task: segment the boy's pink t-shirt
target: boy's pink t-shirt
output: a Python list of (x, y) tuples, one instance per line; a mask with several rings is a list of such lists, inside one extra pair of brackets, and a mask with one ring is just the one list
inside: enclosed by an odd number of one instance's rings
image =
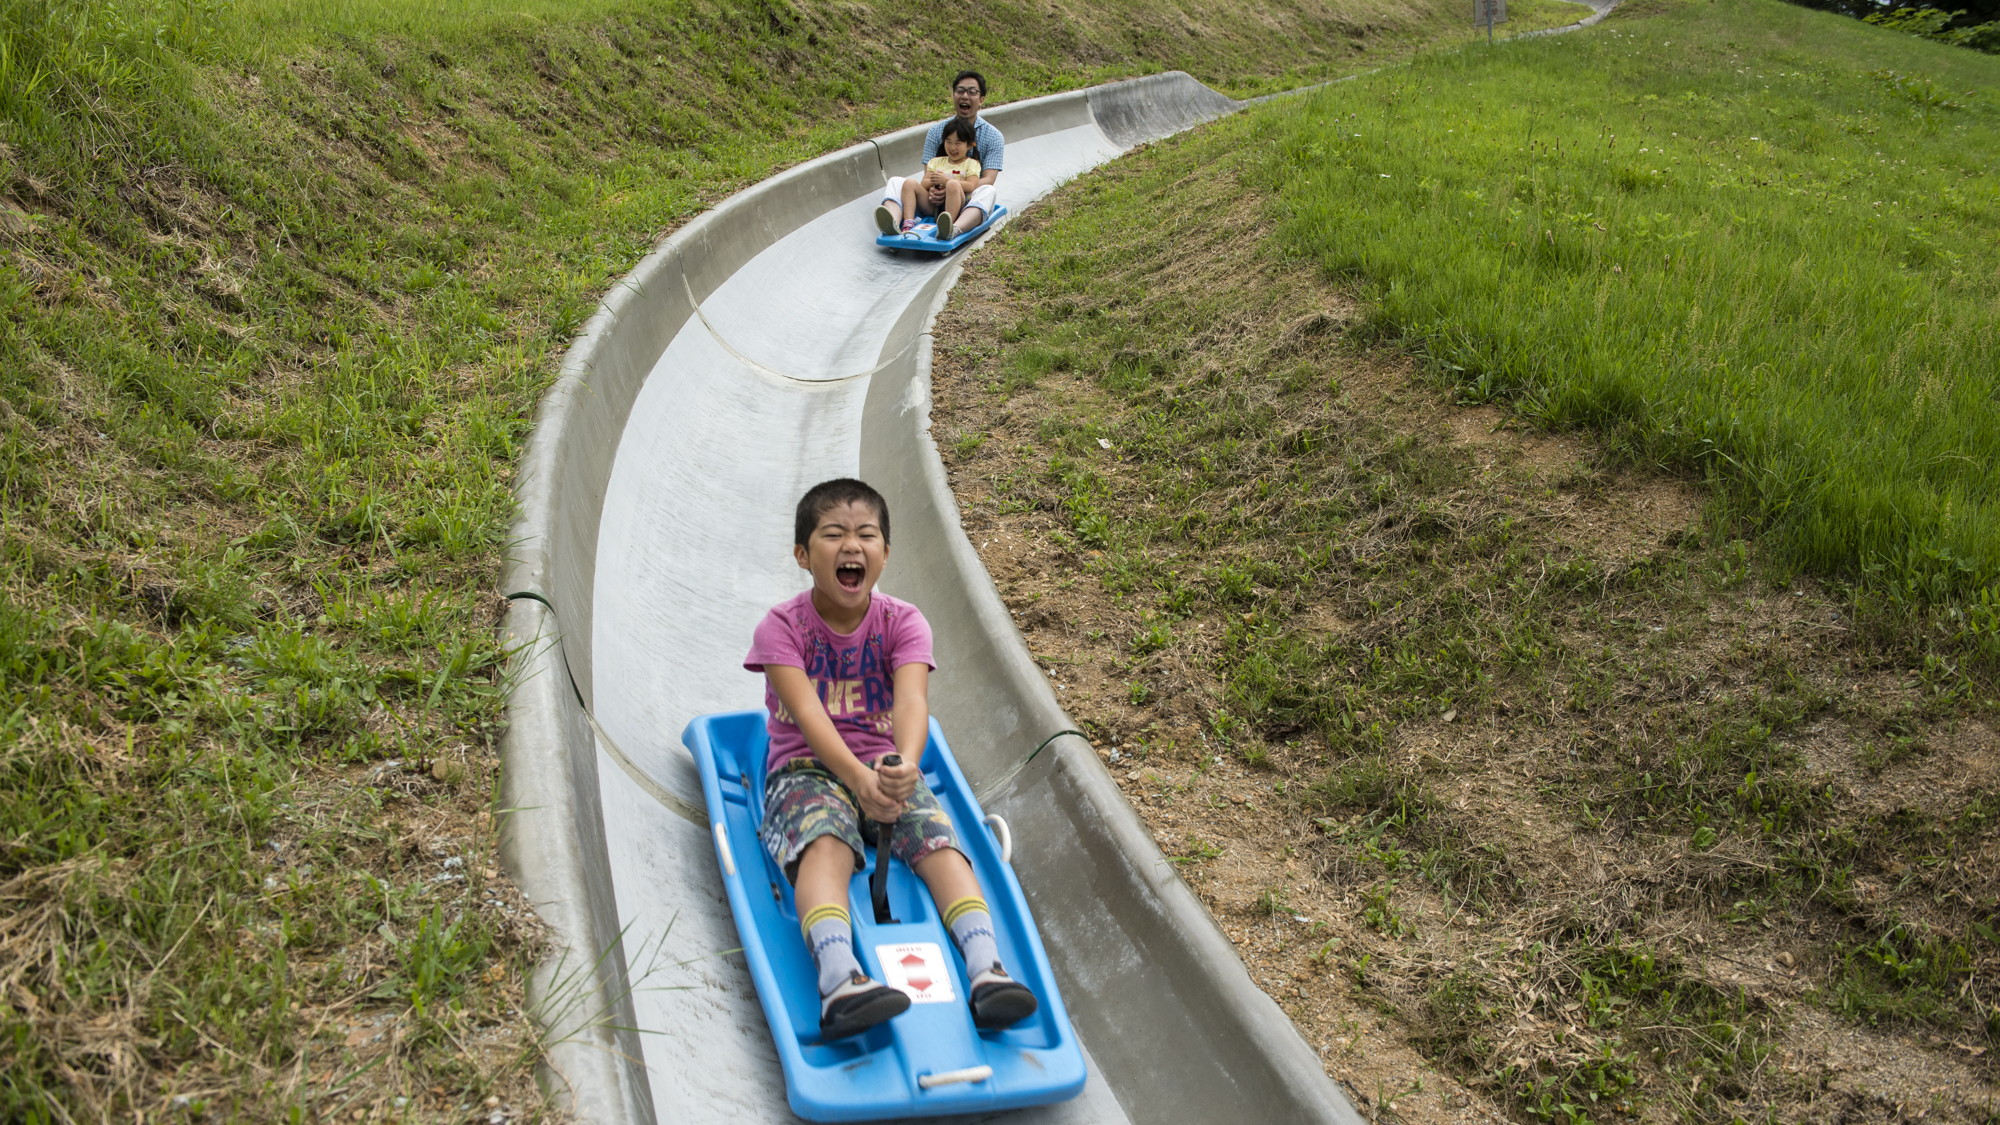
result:
[[(892, 719), (894, 669), (918, 661), (934, 669), (931, 628), (914, 605), (878, 592), (872, 594), (869, 608), (855, 632), (843, 635), (830, 628), (814, 608), (809, 589), (771, 609), (756, 628), (744, 668), (761, 673), (767, 665), (798, 667), (806, 672), (849, 750), (866, 763), (895, 750)], [(785, 710), (767, 680), (765, 690), (770, 743), (766, 771), (812, 754), (803, 734)]]

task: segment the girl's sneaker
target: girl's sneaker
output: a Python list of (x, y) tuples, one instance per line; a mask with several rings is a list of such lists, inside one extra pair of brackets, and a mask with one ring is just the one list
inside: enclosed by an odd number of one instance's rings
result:
[(847, 981), (822, 998), (821, 1035), (823, 1043), (857, 1035), (909, 1009), (910, 999), (904, 992), (876, 982), (856, 970)]
[(1010, 1026), (1031, 1015), (1038, 1009), (1038, 1000), (1030, 989), (1010, 977), (997, 966), (973, 976), (971, 983), (970, 1005), (975, 1026), (982, 1029), (996, 1029)]

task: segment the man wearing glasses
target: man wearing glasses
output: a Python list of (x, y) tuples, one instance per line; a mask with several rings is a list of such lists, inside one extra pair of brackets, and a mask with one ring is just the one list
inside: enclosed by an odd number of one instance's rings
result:
[[(976, 71), (967, 70), (959, 73), (950, 85), (955, 117), (971, 122), (977, 141), (968, 155), (980, 163), (982, 173), (967, 194), (966, 202), (954, 225), (959, 230), (972, 230), (982, 224), (997, 202), (996, 180), (1002, 168), (1005, 139), (999, 130), (979, 117), (987, 90), (986, 80)], [(885, 234), (898, 234), (903, 218), (901, 204), (904, 177), (893, 177), (887, 183), (883, 198), (874, 213), (878, 228)], [(923, 176), (924, 166), (941, 152), (944, 121), (932, 125), (926, 136), (918, 177)]]

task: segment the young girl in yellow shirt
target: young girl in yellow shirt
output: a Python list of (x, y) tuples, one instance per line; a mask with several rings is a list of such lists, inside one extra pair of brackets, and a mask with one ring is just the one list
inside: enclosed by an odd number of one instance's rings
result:
[(923, 217), (935, 216), (939, 240), (950, 241), (955, 235), (954, 222), (962, 210), (971, 187), (977, 184), (982, 172), (980, 162), (969, 155), (977, 139), (973, 126), (962, 119), (954, 118), (944, 124), (941, 140), (942, 154), (928, 162), (923, 177), (906, 180), (902, 190), (903, 221), (900, 228), (907, 233)]

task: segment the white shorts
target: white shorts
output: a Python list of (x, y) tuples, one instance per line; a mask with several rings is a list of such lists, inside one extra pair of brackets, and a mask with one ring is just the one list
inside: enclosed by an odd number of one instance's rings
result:
[[(997, 185), (986, 184), (973, 189), (966, 198), (964, 208), (977, 208), (989, 217), (997, 206)], [(887, 182), (882, 202), (896, 205), (900, 208), (903, 188), (906, 181), (906, 177), (893, 177)]]

